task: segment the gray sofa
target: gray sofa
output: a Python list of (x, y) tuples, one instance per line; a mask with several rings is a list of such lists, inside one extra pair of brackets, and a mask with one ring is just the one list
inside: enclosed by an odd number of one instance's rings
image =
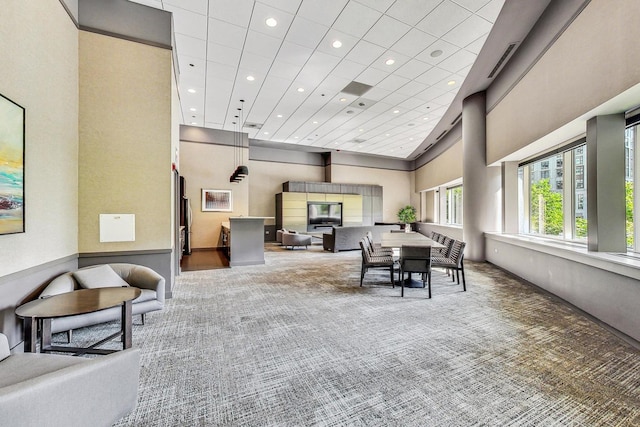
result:
[(0, 333), (0, 425), (13, 426), (45, 426), (49, 427), (88, 426), (110, 426), (135, 408), (136, 404), (140, 369), (140, 349), (130, 349), (91, 359), (79, 357), (32, 353), (17, 354), (11, 355), (6, 336)]
[[(165, 280), (160, 274), (145, 266), (123, 263), (108, 264), (128, 285), (142, 289), (142, 294), (132, 302), (132, 313), (141, 315), (144, 324), (144, 315), (149, 312), (163, 309), (165, 299)], [(52, 333), (67, 331), (83, 327), (120, 319), (121, 307), (113, 307), (101, 311), (79, 315), (54, 318), (51, 322)], [(73, 291), (82, 287), (72, 272), (68, 272), (57, 277), (41, 292), (40, 298)], [(77, 271), (89, 269), (97, 266), (89, 266)]]
[(343, 250), (360, 250), (359, 242), (366, 234), (369, 230), (372, 232), (374, 242), (379, 242), (381, 238), (382, 233), (400, 229), (400, 225), (395, 224), (391, 225), (352, 226), (338, 227), (333, 227), (332, 232), (323, 234), (323, 246), (324, 250), (335, 252)]

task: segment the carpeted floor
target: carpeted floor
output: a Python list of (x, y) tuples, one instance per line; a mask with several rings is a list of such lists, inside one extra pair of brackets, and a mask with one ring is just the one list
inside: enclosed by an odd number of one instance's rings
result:
[[(389, 274), (372, 272), (365, 275), (365, 287), (359, 287), (360, 252), (328, 253), (316, 245), (305, 249), (288, 250), (269, 244), (264, 265), (182, 273), (163, 312), (148, 314), (146, 326), (134, 326), (134, 345), (142, 348), (142, 367), (137, 408), (117, 426), (622, 426), (640, 426), (640, 351), (562, 303), (487, 264), (467, 263), (467, 293), (439, 271), (433, 274), (433, 299), (427, 300), (425, 289), (409, 289), (404, 298), (386, 282)], [(74, 331), (74, 345), (119, 327), (115, 323)]]

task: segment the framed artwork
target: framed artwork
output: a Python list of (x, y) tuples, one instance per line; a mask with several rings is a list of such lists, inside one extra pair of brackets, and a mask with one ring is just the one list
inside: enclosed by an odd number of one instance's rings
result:
[(24, 233), (25, 229), (24, 202), (24, 175), (25, 121), (25, 109), (4, 96), (0, 95), (0, 234)]
[(202, 212), (211, 211), (233, 211), (232, 198), (232, 190), (222, 190), (202, 189)]

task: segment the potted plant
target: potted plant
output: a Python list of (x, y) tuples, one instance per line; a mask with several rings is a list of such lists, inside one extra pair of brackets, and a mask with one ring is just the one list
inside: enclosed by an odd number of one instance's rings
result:
[(416, 221), (416, 209), (412, 206), (408, 205), (398, 210), (398, 219), (401, 223), (405, 224), (405, 231), (409, 232), (411, 229), (410, 224)]

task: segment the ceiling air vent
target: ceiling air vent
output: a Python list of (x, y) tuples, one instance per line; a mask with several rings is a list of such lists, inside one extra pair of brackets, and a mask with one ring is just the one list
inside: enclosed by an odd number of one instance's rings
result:
[(354, 81), (353, 81), (343, 88), (341, 92), (349, 94), (358, 96), (359, 97), (363, 95), (372, 88), (372, 86)]
[(509, 56), (511, 55), (517, 44), (517, 42), (513, 42), (515, 43), (510, 43), (503, 54), (494, 67), (488, 76), (488, 78), (493, 78), (504, 64)]
[(436, 139), (436, 141), (440, 140), (447, 132), (447, 130), (443, 131)]
[(433, 146), (435, 144), (431, 143), (433, 144), (430, 144), (422, 151), (425, 152)]
[(358, 143), (358, 144), (366, 142), (366, 140), (365, 139), (357, 138), (353, 138), (355, 139), (348, 141), (354, 143)]
[(243, 127), (245, 128), (254, 129), (261, 129), (263, 125), (263, 124), (247, 122), (246, 121)]
[(451, 123), (451, 125), (454, 125), (455, 124), (461, 119), (462, 113), (460, 113)]

